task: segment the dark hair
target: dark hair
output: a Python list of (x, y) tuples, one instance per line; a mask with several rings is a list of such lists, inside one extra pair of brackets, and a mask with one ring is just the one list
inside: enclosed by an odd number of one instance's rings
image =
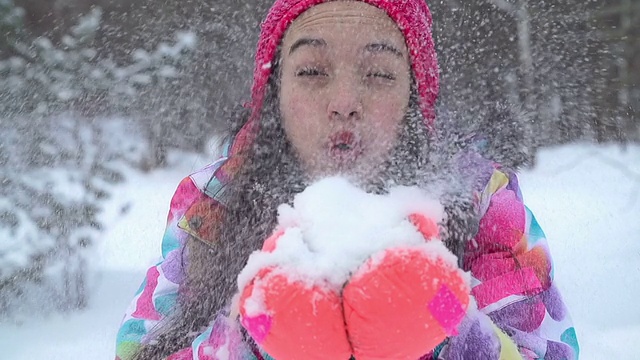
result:
[[(283, 203), (290, 203), (295, 195), (303, 190), (307, 184), (293, 149), (284, 132), (280, 119), (278, 95), (279, 78), (276, 68), (269, 80), (257, 136), (251, 148), (246, 153), (234, 155), (243, 157), (241, 167), (228, 186), (224, 201), (227, 205), (223, 220), (218, 227), (219, 239), (213, 246), (192, 238), (188, 240), (187, 247), (188, 266), (186, 279), (181, 288), (178, 304), (172, 315), (163, 320), (151, 335), (154, 341), (144, 345), (136, 355), (136, 359), (161, 359), (190, 345), (195, 334), (199, 334), (213, 319), (215, 315), (229, 306), (229, 302), (237, 290), (236, 279), (252, 252), (261, 248), (263, 242), (271, 233), (276, 225), (276, 208)], [(412, 84), (410, 100), (397, 143), (380, 176), (367, 185), (367, 191), (382, 193), (392, 184), (425, 187), (443, 179), (442, 174), (448, 166), (442, 161), (434, 161), (432, 156), (435, 139), (423, 124), (424, 120), (419, 109), (417, 91)], [(460, 214), (467, 216), (472, 208), (470, 198), (464, 200), (444, 194), (445, 209), (449, 215), (444, 228), (463, 228), (451, 225), (464, 223)], [(445, 231), (445, 243), (460, 259), (466, 241), (472, 234), (465, 225), (464, 231)], [(232, 126), (234, 136), (248, 117), (245, 111)]]

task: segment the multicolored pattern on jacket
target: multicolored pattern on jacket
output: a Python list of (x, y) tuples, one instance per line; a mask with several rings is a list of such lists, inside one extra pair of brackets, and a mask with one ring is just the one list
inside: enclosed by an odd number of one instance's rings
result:
[[(533, 215), (523, 203), (516, 176), (491, 168), (487, 174), (488, 184), (477, 195), (479, 206), (483, 213), (478, 234), (469, 245), (465, 255), (465, 270), (471, 271), (474, 282), (472, 290), (477, 306), (472, 308), (459, 329), (459, 335), (450, 338), (433, 352), (421, 359), (577, 359), (579, 351), (575, 331), (557, 288), (553, 285), (553, 270), (545, 236)], [(129, 360), (142, 343), (149, 341), (148, 334), (161, 318), (169, 314), (177, 300), (179, 287), (184, 277), (183, 247), (189, 233), (205, 241), (213, 241), (205, 223), (214, 220), (201, 217), (212, 212), (199, 212), (198, 208), (224, 208), (217, 200), (224, 191), (225, 174), (220, 174), (220, 170), (228, 155), (228, 149), (222, 159), (184, 179), (180, 184), (171, 202), (167, 228), (162, 243), (162, 260), (148, 270), (146, 277), (127, 311), (117, 337), (116, 359)], [(207, 330), (195, 338), (191, 347), (170, 356), (169, 360), (271, 359), (267, 355), (243, 342), (237, 323), (220, 314)]]

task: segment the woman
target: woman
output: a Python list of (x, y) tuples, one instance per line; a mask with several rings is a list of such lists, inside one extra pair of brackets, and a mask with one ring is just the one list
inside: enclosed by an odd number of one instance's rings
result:
[[(438, 92), (438, 69), (431, 31), (431, 14), (422, 0), (375, 0), (357, 1), (277, 0), (264, 21), (257, 50), (252, 97), (247, 116), (242, 117), (221, 160), (182, 181), (173, 198), (163, 245), (163, 261), (150, 269), (123, 322), (117, 341), (118, 359), (253, 359), (270, 358), (252, 335), (227, 318), (229, 303), (238, 290), (236, 280), (252, 252), (259, 249), (276, 227), (276, 207), (291, 200), (315, 180), (334, 174), (344, 175), (370, 193), (384, 193), (395, 184), (425, 187), (448, 184), (442, 198), (448, 217), (441, 227), (444, 245), (459, 258), (459, 267), (473, 275), (470, 294), (475, 300), (454, 333), (435, 347), (425, 346), (415, 358), (430, 359), (573, 359), (578, 357), (578, 347), (569, 316), (552, 281), (551, 263), (544, 235), (529, 211), (523, 204), (515, 175), (469, 153), (450, 154), (435, 135), (435, 104)], [(410, 338), (385, 345), (401, 355), (376, 355), (380, 358), (406, 358), (401, 349), (417, 347)], [(327, 358), (315, 352), (283, 353), (299, 359)], [(285, 339), (294, 334), (281, 333), (276, 336)]]

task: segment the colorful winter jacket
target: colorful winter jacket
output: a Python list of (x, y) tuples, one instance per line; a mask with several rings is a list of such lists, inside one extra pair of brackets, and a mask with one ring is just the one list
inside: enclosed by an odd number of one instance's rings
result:
[[(472, 278), (472, 295), (476, 303), (458, 329), (459, 334), (450, 338), (419, 360), (434, 359), (578, 359), (579, 350), (575, 330), (558, 290), (553, 283), (553, 268), (545, 235), (531, 212), (523, 203), (516, 176), (493, 165), (480, 167), (479, 175), (483, 180), (475, 195), (482, 215), (477, 235), (468, 245), (464, 257), (464, 270), (470, 271)], [(184, 179), (179, 185), (172, 199), (166, 229), (162, 243), (162, 259), (147, 271), (146, 277), (127, 310), (117, 337), (116, 360), (129, 360), (143, 342), (149, 341), (148, 335), (153, 327), (174, 308), (186, 269), (183, 249), (189, 235), (200, 237), (206, 236), (208, 222), (198, 210), (205, 204), (216, 203), (227, 179), (224, 164), (230, 152), (229, 146), (221, 159)], [(189, 347), (169, 356), (168, 360), (272, 359), (254, 344), (245, 342), (236, 323), (223, 314), (219, 314), (205, 331), (198, 335)]]

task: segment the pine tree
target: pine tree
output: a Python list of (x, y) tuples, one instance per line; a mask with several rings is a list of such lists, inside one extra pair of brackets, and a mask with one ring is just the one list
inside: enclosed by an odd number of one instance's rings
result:
[(160, 88), (168, 90), (180, 76), (180, 68), (197, 42), (191, 33), (179, 33), (174, 44), (162, 43), (152, 52), (137, 51), (129, 65), (120, 66), (107, 59), (98, 59), (92, 45), (100, 24), (101, 12), (97, 7), (81, 19), (57, 45), (43, 36), (30, 41), (22, 39), (11, 44), (14, 55), (0, 62), (0, 209), (0, 317), (15, 317), (27, 312), (79, 309), (87, 305), (87, 268), (91, 248), (97, 241), (101, 227), (98, 216), (113, 184), (122, 180), (120, 173), (112, 168), (113, 163), (124, 159), (131, 163), (140, 163), (142, 156), (131, 157), (128, 150), (112, 144), (114, 138), (124, 138), (126, 134), (105, 133), (107, 124), (76, 115), (85, 106), (102, 106), (125, 110), (147, 103), (150, 89)]

